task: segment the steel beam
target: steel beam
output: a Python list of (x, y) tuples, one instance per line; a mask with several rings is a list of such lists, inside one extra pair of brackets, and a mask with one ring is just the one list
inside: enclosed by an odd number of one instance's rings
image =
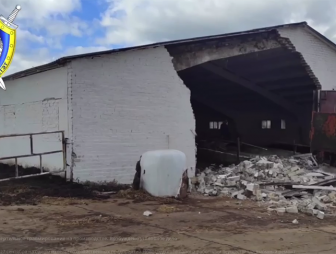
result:
[(292, 113), (296, 113), (296, 110), (294, 106), (290, 102), (271, 92), (246, 79), (238, 76), (237, 75), (217, 66), (209, 62), (208, 62), (202, 65), (201, 65), (201, 66), (211, 72), (226, 79), (238, 84), (268, 99), (274, 103), (277, 104), (288, 111)]

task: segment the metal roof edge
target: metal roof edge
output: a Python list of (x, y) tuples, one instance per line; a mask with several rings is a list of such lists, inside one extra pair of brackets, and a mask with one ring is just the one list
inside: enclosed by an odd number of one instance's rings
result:
[(240, 36), (268, 32), (280, 28), (292, 26), (298, 26), (307, 25), (307, 22), (299, 22), (297, 23), (293, 23), (280, 25), (261, 28), (254, 29), (238, 32), (228, 33), (209, 36), (196, 37), (192, 38), (161, 42), (143, 45), (110, 50), (94, 52), (75, 55), (68, 56), (60, 58), (55, 61), (42, 65), (11, 74), (3, 78), (5, 81), (12, 80), (39, 73), (46, 71), (64, 66), (67, 62), (75, 59), (87, 57), (92, 57), (102, 55), (115, 53), (127, 51), (144, 49), (157, 47), (188, 43), (193, 42), (199, 42), (208, 40), (212, 40)]
[(319, 79), (318, 79), (308, 63), (306, 61), (301, 52), (297, 51), (295, 46), (289, 38), (281, 37), (280, 43), (289, 50), (296, 53), (299, 57), (302, 65), (305, 69), (308, 75), (313, 81), (316, 87), (316, 89), (321, 89), (322, 86), (321, 85)]

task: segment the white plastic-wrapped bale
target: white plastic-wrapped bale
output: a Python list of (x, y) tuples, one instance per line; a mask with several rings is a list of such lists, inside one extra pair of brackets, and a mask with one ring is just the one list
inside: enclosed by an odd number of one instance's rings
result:
[(183, 174), (186, 170), (186, 156), (183, 152), (176, 150), (156, 150), (154, 151), (149, 151), (143, 154), (140, 162), (141, 168), (141, 180), (140, 187), (145, 190), (150, 194), (154, 196), (161, 197), (175, 197), (179, 196), (182, 183)]

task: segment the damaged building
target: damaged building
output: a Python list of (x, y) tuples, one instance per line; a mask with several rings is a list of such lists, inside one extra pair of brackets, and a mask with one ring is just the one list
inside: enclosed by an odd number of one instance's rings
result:
[[(241, 142), (263, 147), (298, 146), (309, 149), (309, 135), (313, 111), (319, 111), (320, 90), (331, 90), (335, 89), (336, 45), (304, 22), (235, 33), (165, 42), (142, 46), (65, 57), (51, 63), (16, 73), (5, 77), (7, 92), (0, 92), (0, 158), (10, 161), (21, 155), (28, 156), (16, 158), (20, 165), (42, 166), (56, 172), (65, 167), (67, 179), (86, 181), (117, 181), (121, 183), (132, 183), (135, 165), (142, 153), (157, 149), (176, 149), (186, 153), (189, 175), (195, 175), (196, 162), (209, 155), (205, 152), (212, 149), (203, 140), (215, 140), (221, 136), (221, 125), (229, 123), (232, 139), (239, 137)], [(49, 151), (62, 151), (55, 154)]]

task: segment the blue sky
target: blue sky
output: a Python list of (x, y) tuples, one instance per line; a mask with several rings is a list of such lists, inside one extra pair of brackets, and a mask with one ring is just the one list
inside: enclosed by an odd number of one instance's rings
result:
[(17, 31), (17, 47), (13, 62), (8, 74), (43, 64), (64, 56), (137, 45), (162, 41), (225, 33), (292, 22), (306, 21), (316, 29), (331, 39), (335, 41), (336, 29), (336, 23), (334, 19), (336, 12), (336, 6), (333, 0), (205, 0), (42, 0), (0, 0), (0, 14), (7, 17), (18, 3), (22, 8), (15, 22), (19, 27)]

